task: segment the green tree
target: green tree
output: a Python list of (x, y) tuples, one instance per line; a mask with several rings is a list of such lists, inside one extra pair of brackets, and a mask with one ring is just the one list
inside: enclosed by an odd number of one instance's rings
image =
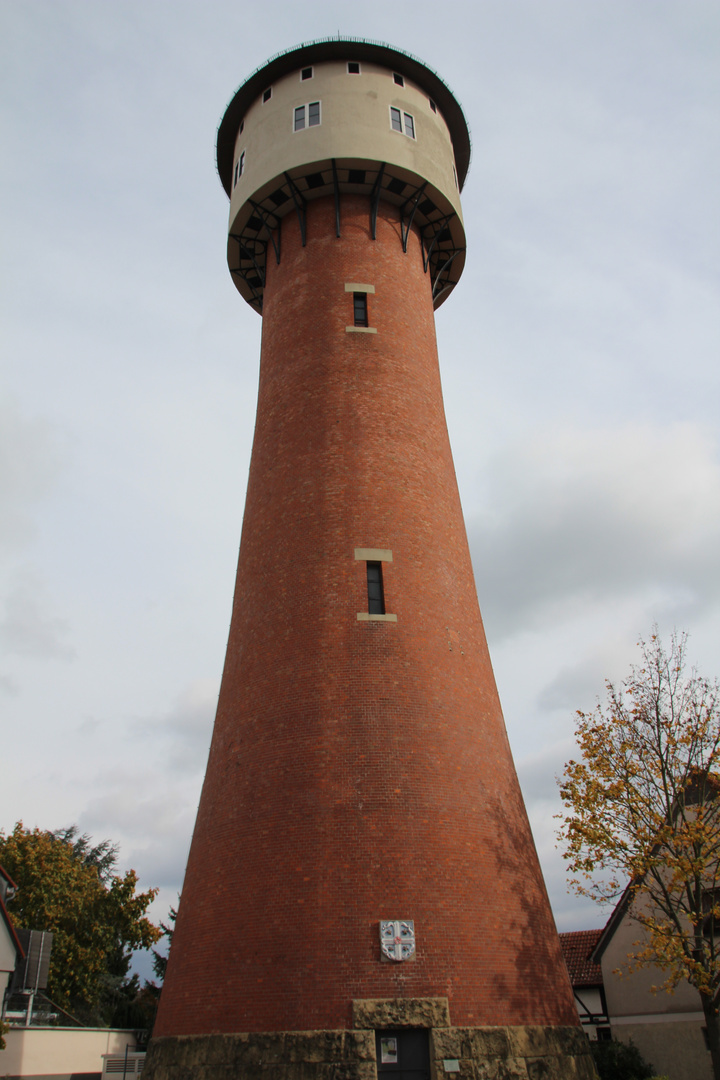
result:
[(137, 876), (131, 869), (122, 876), (114, 873), (117, 849), (107, 841), (92, 848), (89, 836), (78, 837), (76, 828), (51, 832), (25, 829), (20, 821), (9, 835), (0, 830), (0, 861), (19, 887), (8, 908), (16, 925), (26, 929), (49, 930), (54, 934), (47, 994), (55, 1004), (87, 1022), (109, 1024), (118, 1005), (127, 997), (128, 973), (132, 950), (150, 948), (162, 934), (145, 916), (157, 890), (136, 894)]
[(168, 918), (168, 924), (160, 922), (161, 935), (167, 939), (167, 953), (163, 954), (153, 948), (153, 959), (152, 961), (154, 974), (163, 984), (167, 967), (169, 949), (172, 943), (172, 939), (177, 915), (177, 909), (171, 906)]
[(655, 632), (649, 643), (641, 641), (642, 662), (619, 687), (607, 682), (607, 701), (592, 713), (577, 713), (576, 733), (581, 759), (568, 761), (559, 785), (566, 812), (559, 832), (575, 891), (607, 906), (625, 893), (629, 912), (642, 932), (628, 958), (630, 971), (640, 966), (657, 965), (664, 977), (658, 988), (671, 992), (684, 978), (700, 992), (716, 1080), (720, 1080), (720, 781), (720, 687), (686, 666), (686, 636), (673, 636), (667, 652)]

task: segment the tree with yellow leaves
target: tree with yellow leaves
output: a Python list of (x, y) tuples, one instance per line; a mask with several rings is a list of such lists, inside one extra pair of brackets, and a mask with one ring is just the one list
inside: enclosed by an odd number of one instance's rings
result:
[(57, 1005), (88, 1023), (108, 1024), (128, 987), (135, 990), (127, 976), (132, 950), (149, 948), (158, 941), (162, 933), (145, 915), (158, 890), (136, 893), (137, 876), (132, 869), (121, 876), (113, 872), (118, 849), (107, 840), (93, 847), (88, 836), (78, 836), (76, 827), (53, 832), (25, 829), (20, 821), (9, 835), (0, 831), (0, 862), (17, 884), (17, 892), (7, 907), (16, 926), (24, 929), (53, 931), (53, 938), (47, 995)]
[(643, 934), (628, 957), (630, 969), (653, 964), (666, 976), (660, 988), (671, 992), (684, 978), (700, 992), (716, 1080), (720, 1078), (720, 686), (686, 667), (686, 635), (673, 635), (667, 652), (655, 632), (649, 642), (641, 641), (642, 662), (619, 687), (607, 682), (607, 701), (591, 713), (577, 712), (576, 734), (581, 759), (568, 761), (559, 784), (565, 810), (559, 832), (575, 891), (607, 906), (623, 897)]

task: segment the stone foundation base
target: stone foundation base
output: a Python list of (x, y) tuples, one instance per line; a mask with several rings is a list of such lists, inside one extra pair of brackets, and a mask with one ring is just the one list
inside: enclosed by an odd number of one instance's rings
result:
[[(375, 1030), (346, 1030), (167, 1037), (151, 1040), (142, 1080), (330, 1080), (377, 1080)], [(538, 1026), (458, 1028), (430, 1026), (431, 1080), (597, 1080), (586, 1037), (579, 1027), (542, 1027)]]

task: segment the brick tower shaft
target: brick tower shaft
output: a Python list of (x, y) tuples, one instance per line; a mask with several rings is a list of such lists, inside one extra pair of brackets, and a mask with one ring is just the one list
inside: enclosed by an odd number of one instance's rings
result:
[[(188, 993), (162, 999), (158, 1033), (188, 1030), (245, 1030), (336, 1029), (350, 1026), (353, 998), (447, 996), (457, 1024), (572, 1023), (572, 1004), (558, 959), (558, 947), (507, 742), (480, 617), (444, 417), (430, 292), (416, 234), (402, 253), (397, 215), (390, 207), (378, 216), (376, 241), (371, 240), (366, 200), (348, 195), (342, 202), (342, 237), (333, 236), (334, 204), (329, 198), (309, 204), (305, 248), (293, 217), (284, 219), (282, 261), (269, 270), (266, 286), (258, 411), (229, 643), (213, 741), (174, 942), (183, 970), (170, 969), (168, 987), (180, 978)], [(384, 918), (415, 920), (418, 955), (406, 965), (379, 962), (378, 921)], [(381, 562), (386, 615), (368, 619), (367, 561)], [(352, 331), (354, 290), (345, 286), (368, 286), (369, 333)], [(205, 957), (221, 942), (221, 956), (208, 966)]]

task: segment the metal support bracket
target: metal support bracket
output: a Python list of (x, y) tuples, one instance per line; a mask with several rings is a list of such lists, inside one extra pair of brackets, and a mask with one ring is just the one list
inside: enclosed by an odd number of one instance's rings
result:
[[(419, 203), (427, 185), (427, 180), (423, 185), (414, 192), (403, 204), (400, 211), (401, 221), (401, 233), (403, 252), (407, 254), (407, 248), (408, 238)], [(412, 208), (406, 223), (406, 215), (407, 209), (412, 204)]]
[(450, 232), (448, 227), (449, 223), (455, 215), (454, 212), (432, 223), (427, 227), (433, 229), (433, 234), (429, 245), (423, 244), (423, 264), (424, 272), (427, 272), (428, 266), (432, 257), (434, 249), (446, 231), (449, 237)]
[(370, 216), (371, 238), (376, 241), (376, 225), (380, 194), (385, 167), (384, 161), (381, 165), (370, 195), (371, 211)]
[(306, 201), (304, 197), (297, 187), (287, 171), (283, 174), (289, 187), (298, 217), (301, 233), (302, 247), (306, 246)]
[(340, 215), (340, 192), (338, 176), (336, 164), (336, 161), (333, 157), (332, 162), (333, 183), (335, 206), (336, 230), (336, 237), (340, 237), (341, 233), (340, 224), (341, 224)]
[[(280, 222), (277, 216), (254, 201), (250, 199), (248, 201), (257, 215), (262, 221), (269, 240), (272, 244), (276, 259), (276, 264), (279, 265), (280, 261), (280, 251), (281, 237)], [(277, 233), (277, 238), (276, 240), (275, 229)]]

